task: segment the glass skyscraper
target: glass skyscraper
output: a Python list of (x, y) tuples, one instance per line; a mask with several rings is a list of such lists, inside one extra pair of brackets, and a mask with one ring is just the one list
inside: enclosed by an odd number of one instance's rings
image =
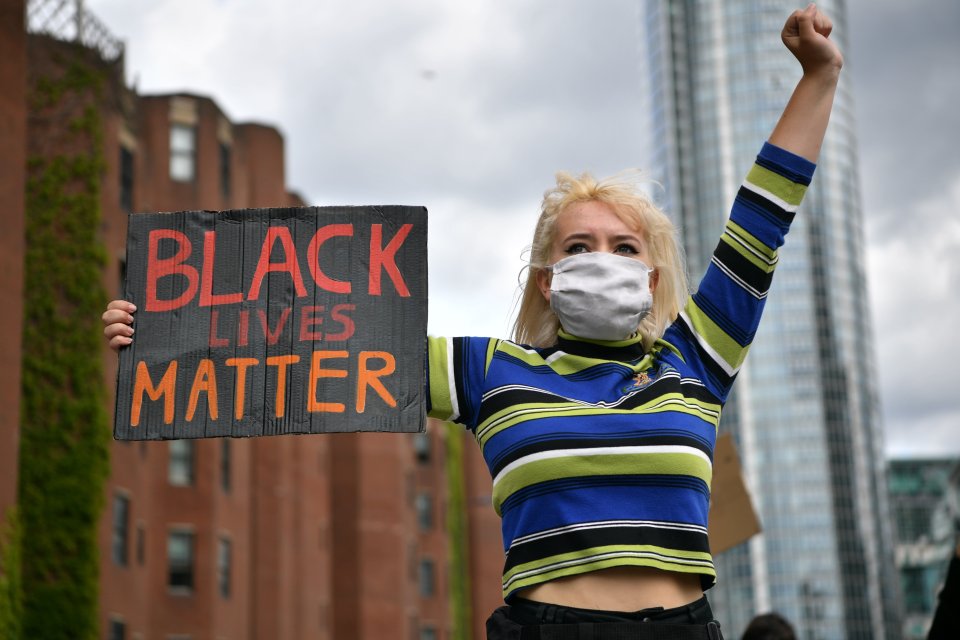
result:
[[(814, 182), (786, 240), (760, 330), (724, 414), (721, 429), (734, 433), (764, 533), (716, 558), (719, 584), (708, 594), (726, 633), (737, 638), (754, 614), (777, 610), (794, 624), (800, 638), (831, 640), (898, 637), (899, 609), (884, 477), (884, 462), (866, 282), (857, 156), (849, 77), (841, 82)], [(780, 42), (779, 33), (788, 14), (802, 3), (783, 0), (648, 0), (642, 16), (654, 168), (665, 191), (664, 207), (680, 226), (692, 281), (704, 271), (738, 187), (786, 103), (800, 73), (798, 64)], [(835, 20), (834, 37), (845, 52), (845, 4), (824, 0), (818, 4)]]

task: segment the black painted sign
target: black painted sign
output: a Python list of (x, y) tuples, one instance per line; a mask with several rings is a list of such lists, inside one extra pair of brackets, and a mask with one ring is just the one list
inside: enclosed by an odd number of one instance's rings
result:
[(133, 344), (121, 350), (117, 390), (115, 438), (132, 440), (367, 431), (415, 432), (423, 429), (427, 299), (426, 209), (418, 207), (384, 206), (380, 207), (315, 207), (139, 214), (129, 216), (125, 297), (136, 305)]

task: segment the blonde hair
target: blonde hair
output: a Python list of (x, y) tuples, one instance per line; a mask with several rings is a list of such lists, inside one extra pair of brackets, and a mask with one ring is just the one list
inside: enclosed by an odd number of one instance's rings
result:
[(675, 226), (636, 186), (639, 177), (636, 172), (626, 172), (598, 181), (589, 172), (576, 176), (560, 171), (556, 176), (556, 186), (545, 192), (531, 248), (527, 275), (513, 332), (514, 341), (543, 348), (555, 343), (560, 322), (537, 286), (537, 276), (547, 268), (555, 236), (556, 220), (565, 209), (574, 203), (596, 201), (608, 205), (618, 217), (634, 231), (641, 231), (646, 239), (653, 268), (657, 271), (658, 281), (653, 297), (653, 308), (639, 326), (644, 348), (648, 350), (674, 320), (685, 303), (688, 293), (684, 261)]

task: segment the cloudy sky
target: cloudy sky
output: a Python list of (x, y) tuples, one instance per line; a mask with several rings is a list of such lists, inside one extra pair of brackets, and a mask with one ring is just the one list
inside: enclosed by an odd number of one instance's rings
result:
[[(286, 137), (288, 184), (311, 204), (421, 203), (430, 209), (431, 333), (507, 336), (524, 255), (542, 194), (557, 169), (590, 170), (601, 176), (646, 163), (639, 30), (640, 0), (493, 0), (485, 2), (354, 0), (86, 0), (86, 4), (126, 46), (127, 75), (142, 94), (189, 91), (212, 97), (234, 122), (255, 121), (276, 125)], [(960, 387), (952, 366), (960, 363), (960, 155), (954, 151), (960, 130), (960, 3), (929, 0), (849, 0), (848, 15), (845, 77), (855, 94), (873, 322), (888, 453), (895, 455), (960, 454)]]

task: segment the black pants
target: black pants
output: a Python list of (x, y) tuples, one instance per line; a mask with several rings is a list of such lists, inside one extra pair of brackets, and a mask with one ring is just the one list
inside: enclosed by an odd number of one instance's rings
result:
[(559, 606), (516, 598), (511, 601), (511, 605), (498, 608), (487, 621), (487, 640), (494, 640), (684, 640), (690, 639), (721, 640), (720, 626), (714, 619), (707, 599), (704, 597), (690, 604), (668, 609), (659, 607), (633, 612), (606, 611)]

